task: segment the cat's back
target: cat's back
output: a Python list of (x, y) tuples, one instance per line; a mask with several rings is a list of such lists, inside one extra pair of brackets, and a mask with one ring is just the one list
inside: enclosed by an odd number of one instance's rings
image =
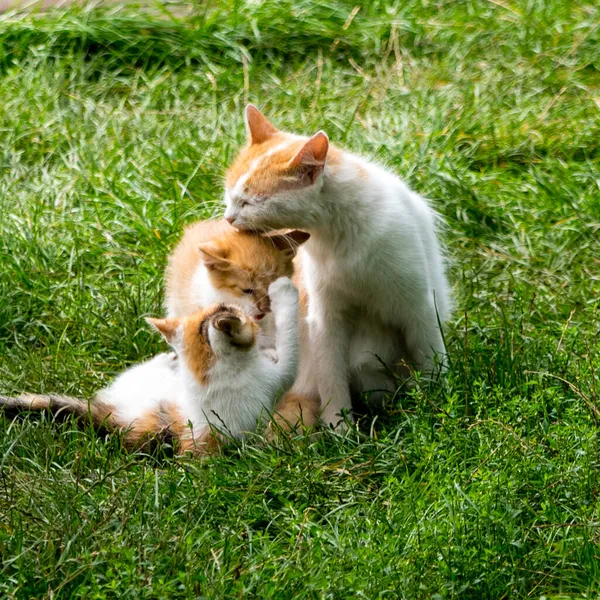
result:
[(200, 244), (224, 235), (231, 231), (232, 227), (223, 219), (218, 220), (213, 219), (194, 223), (186, 227), (182, 237), (169, 257), (165, 277), (165, 308), (168, 316), (177, 316), (191, 313), (198, 308), (192, 300), (191, 286), (196, 272), (201, 262), (201, 256), (199, 250)]
[(131, 367), (119, 375), (112, 384), (98, 392), (97, 397), (100, 400), (117, 408), (120, 418), (126, 422), (130, 422), (152, 409), (159, 403), (167, 401), (171, 402), (176, 399), (178, 382), (178, 359), (174, 353), (162, 353), (151, 359)]

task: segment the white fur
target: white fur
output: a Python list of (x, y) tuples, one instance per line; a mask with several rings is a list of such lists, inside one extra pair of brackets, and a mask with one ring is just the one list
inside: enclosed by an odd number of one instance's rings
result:
[(122, 373), (117, 378), (110, 386), (100, 391), (97, 395), (98, 399), (116, 408), (119, 422), (130, 424), (154, 408), (162, 401), (169, 400), (175, 396), (178, 385), (178, 361), (175, 353), (163, 353), (149, 360), (133, 366)]
[(211, 425), (237, 439), (247, 432), (255, 430), (261, 415), (271, 411), (278, 396), (288, 390), (296, 377), (299, 352), (297, 321), (298, 307), (298, 292), (289, 278), (279, 278), (268, 288), (276, 329), (276, 362), (272, 358), (272, 353), (264, 351), (256, 344), (249, 349), (240, 349), (231, 345), (226, 335), (209, 325), (209, 338), (217, 359), (209, 373), (209, 383), (205, 385), (196, 379), (186, 360), (186, 352), (180, 338), (173, 343), (178, 354), (162, 354), (129, 369), (120, 375), (111, 386), (99, 392), (98, 398), (115, 407), (121, 422), (130, 424), (162, 402), (174, 402), (185, 420), (191, 422), (193, 435), (200, 435)]
[(358, 391), (393, 388), (393, 382), (381, 361), (392, 367), (407, 357), (417, 369), (429, 374), (445, 359), (445, 347), (438, 323), (446, 323), (453, 305), (445, 273), (445, 265), (437, 235), (438, 216), (423, 198), (411, 190), (393, 173), (345, 152), (340, 164), (326, 167), (313, 185), (275, 194), (263, 202), (243, 207), (230, 189), (227, 195), (227, 214), (236, 227), (261, 229), (298, 228), (311, 233), (310, 240), (299, 250), (309, 301), (308, 325), (310, 333), (308, 350), (313, 357), (311, 365), (303, 359), (300, 376), (293, 389), (307, 393), (314, 391), (315, 381), (324, 408), (322, 418), (326, 423), (337, 424), (341, 410), (350, 410), (351, 381)]
[(194, 301), (197, 307), (201, 308), (222, 302), (232, 304), (241, 305), (248, 314), (256, 310), (254, 303), (244, 298), (236, 296), (225, 289), (220, 290), (213, 287), (210, 277), (209, 271), (204, 264), (200, 262), (193, 277), (192, 284), (192, 292)]

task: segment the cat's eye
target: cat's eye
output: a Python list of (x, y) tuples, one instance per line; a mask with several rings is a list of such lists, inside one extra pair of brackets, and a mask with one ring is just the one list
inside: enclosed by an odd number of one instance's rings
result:
[(241, 290), (243, 294), (245, 294), (250, 295), (254, 293), (254, 290), (251, 288), (246, 288)]
[(250, 202), (245, 201), (242, 201), (240, 207), (242, 209), (250, 204), (248, 203)]

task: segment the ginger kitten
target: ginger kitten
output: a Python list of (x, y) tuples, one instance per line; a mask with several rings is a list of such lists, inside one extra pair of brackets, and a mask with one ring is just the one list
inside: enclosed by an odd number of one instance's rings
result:
[(395, 382), (381, 362), (399, 371), (404, 360), (428, 375), (443, 367), (446, 351), (440, 326), (448, 320), (453, 305), (445, 271), (445, 262), (437, 232), (440, 219), (424, 198), (412, 191), (396, 175), (380, 166), (330, 145), (327, 135), (321, 131), (309, 138), (280, 131), (251, 104), (246, 110), (248, 142), (229, 169), (226, 179), (226, 219), (239, 230), (266, 231), (285, 228), (299, 228), (310, 233), (310, 239), (299, 252), (308, 299), (309, 334), (312, 362), (301, 363), (299, 379), (293, 390), (306, 394), (319, 393), (323, 409), (322, 418), (329, 424), (338, 425), (342, 414), (351, 410), (351, 391), (394, 390)]
[[(169, 318), (187, 315), (201, 307), (220, 302), (240, 304), (260, 326), (259, 345), (267, 350), (273, 347), (274, 325), (268, 293), (269, 285), (279, 277), (291, 277), (294, 272), (296, 254), (299, 247), (309, 239), (309, 234), (302, 231), (293, 230), (286, 233), (273, 233), (265, 235), (238, 231), (224, 219), (197, 222), (187, 227), (180, 241), (169, 258), (165, 279), (166, 286), (165, 307)], [(293, 394), (289, 392), (275, 406), (274, 419), (283, 430), (295, 430), (297, 425), (313, 426), (317, 423), (320, 404), (317, 394)], [(303, 328), (307, 304), (302, 303), (300, 320), (302, 345), (306, 345), (307, 339)]]
[(218, 302), (234, 303), (240, 305), (257, 321), (263, 320), (270, 311), (268, 289), (270, 284), (280, 277), (291, 277), (294, 271), (293, 261), (299, 246), (309, 238), (309, 234), (300, 231), (264, 236), (238, 231), (223, 219), (202, 221), (186, 227), (182, 238), (169, 258), (165, 279), (166, 288), (165, 307), (169, 317), (187, 315), (202, 307)]
[(255, 430), (260, 419), (272, 410), (276, 398), (290, 387), (296, 376), (298, 357), (298, 292), (289, 278), (279, 278), (268, 289), (276, 328), (276, 362), (257, 345), (258, 325), (237, 307), (221, 304), (197, 311), (186, 317), (147, 320), (177, 352), (164, 353), (126, 370), (108, 387), (100, 391), (90, 403), (80, 399), (49, 395), (23, 395), (17, 398), (0, 397), (0, 407), (15, 410), (60, 410), (91, 418), (95, 425), (110, 430), (123, 429), (126, 446), (131, 448), (138, 447), (151, 437), (166, 436), (177, 439), (180, 451), (201, 455), (212, 453), (230, 438), (242, 438), (244, 434)]

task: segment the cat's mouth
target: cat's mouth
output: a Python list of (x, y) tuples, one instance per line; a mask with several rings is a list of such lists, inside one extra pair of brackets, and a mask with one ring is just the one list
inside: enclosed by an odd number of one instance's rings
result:
[(266, 313), (262, 312), (257, 314), (253, 317), (255, 321), (261, 321), (266, 315)]

